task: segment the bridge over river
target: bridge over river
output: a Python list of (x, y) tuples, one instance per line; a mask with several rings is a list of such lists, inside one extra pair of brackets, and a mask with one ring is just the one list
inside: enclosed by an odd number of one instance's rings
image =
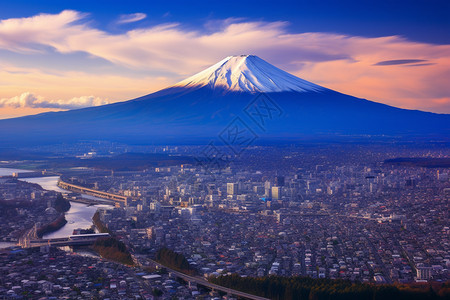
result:
[[(167, 267), (145, 256), (132, 255), (137, 264), (143, 266), (142, 262), (147, 262), (145, 265), (151, 264), (160, 268), (164, 268), (177, 277), (191, 284), (196, 284), (204, 286), (210, 289), (241, 298), (256, 300), (268, 300), (267, 298), (261, 297), (218, 285), (214, 284), (199, 276), (190, 276)], [(38, 239), (28, 240), (26, 245), (20, 245), (25, 248), (32, 248), (44, 246), (54, 246), (56, 247), (73, 246), (89, 245), (94, 243), (98, 238), (110, 236), (108, 233), (100, 233), (96, 234), (88, 234), (72, 235), (68, 237), (48, 239)]]
[(90, 245), (94, 243), (98, 238), (103, 237), (107, 237), (110, 235), (107, 233), (100, 233), (96, 234), (88, 234), (72, 235), (68, 237), (57, 238), (47, 239), (33, 239), (21, 241), (20, 243), (23, 248), (34, 248), (44, 246), (64, 247), (67, 246), (81, 246)]
[(93, 196), (111, 201), (116, 202), (122, 203), (126, 206), (128, 199), (128, 197), (121, 195), (114, 194), (97, 190), (88, 188), (81, 186), (73, 184), (68, 183), (61, 180), (59, 180), (57, 185), (61, 188), (67, 190), (78, 193)]

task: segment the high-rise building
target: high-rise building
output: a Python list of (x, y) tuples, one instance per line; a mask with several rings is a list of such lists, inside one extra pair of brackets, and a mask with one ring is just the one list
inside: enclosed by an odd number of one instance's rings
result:
[(227, 183), (227, 194), (230, 195), (237, 195), (238, 193), (238, 184), (236, 183)]
[(281, 198), (281, 187), (275, 186), (271, 188), (272, 199), (273, 199), (277, 200)]
[(254, 185), (253, 190), (256, 194), (260, 195), (264, 194), (265, 190), (265, 188), (261, 186), (255, 186)]
[(161, 204), (160, 203), (155, 201), (156, 202), (151, 202), (149, 206), (150, 210), (158, 211), (159, 212), (161, 208)]

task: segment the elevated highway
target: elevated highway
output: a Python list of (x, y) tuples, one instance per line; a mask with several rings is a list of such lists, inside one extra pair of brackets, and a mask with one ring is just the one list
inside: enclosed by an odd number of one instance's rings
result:
[(169, 268), (153, 260), (146, 258), (140, 258), (136, 258), (138, 261), (143, 259), (151, 264), (160, 268), (163, 268), (175, 276), (182, 279), (187, 282), (191, 284), (193, 283), (204, 286), (212, 290), (222, 292), (228, 295), (236, 296), (242, 298), (254, 300), (270, 300), (267, 298), (250, 294), (229, 288), (214, 284), (206, 280), (202, 277), (198, 276), (191, 276), (177, 271)]
[(48, 239), (33, 239), (25, 241), (21, 246), (25, 248), (35, 248), (43, 246), (52, 246), (56, 247), (73, 246), (81, 246), (90, 245), (94, 243), (98, 238), (103, 237), (108, 237), (110, 234), (105, 233), (103, 234), (87, 234), (73, 235), (68, 237)]
[(77, 185), (68, 183), (61, 180), (59, 180), (57, 185), (61, 188), (70, 191), (82, 194), (90, 195), (93, 196), (112, 201), (122, 203), (126, 206), (128, 199), (128, 197), (120, 195), (110, 193), (92, 189)]

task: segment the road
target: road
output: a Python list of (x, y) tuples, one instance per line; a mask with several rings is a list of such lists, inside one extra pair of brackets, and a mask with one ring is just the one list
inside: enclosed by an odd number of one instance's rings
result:
[(126, 205), (128, 198), (128, 197), (121, 195), (114, 194), (98, 190), (92, 189), (77, 185), (68, 183), (61, 180), (59, 180), (57, 184), (62, 189), (74, 192), (93, 196), (101, 198), (106, 200), (123, 203)]
[(224, 292), (224, 293), (244, 298), (256, 300), (268, 300), (270, 299), (246, 293), (229, 288), (214, 284), (210, 282), (199, 276), (191, 276), (177, 271), (169, 268), (163, 265), (162, 265), (155, 261), (147, 258), (143, 258), (148, 262), (152, 264), (161, 268), (165, 268), (169, 272), (186, 281), (195, 283), (199, 285), (205, 286), (214, 290)]

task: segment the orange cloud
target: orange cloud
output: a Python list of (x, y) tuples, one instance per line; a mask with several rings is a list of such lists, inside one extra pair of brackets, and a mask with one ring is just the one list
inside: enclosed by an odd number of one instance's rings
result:
[[(88, 15), (73, 11), (64, 11), (59, 14), (42, 14), (31, 18), (9, 19), (0, 22), (0, 48), (9, 51), (26, 55), (33, 52), (47, 53), (54, 51), (68, 55), (81, 52), (89, 54), (86, 60), (100, 58), (111, 62), (117, 69), (112, 68), (110, 74), (101, 76), (82, 72), (34, 69), (29, 73), (8, 73), (8, 80), (0, 85), (3, 98), (12, 97), (28, 91), (50, 98), (70, 100), (81, 95), (93, 95), (113, 101), (124, 100), (157, 90), (197, 72), (229, 55), (238, 54), (255, 54), (283, 69), (307, 80), (344, 93), (404, 108), (450, 113), (450, 86), (447, 81), (450, 76), (450, 45), (438, 45), (414, 42), (398, 36), (370, 38), (329, 33), (292, 33), (287, 30), (285, 22), (246, 22), (234, 19), (226, 20), (211, 33), (184, 29), (180, 24), (163, 24), (153, 27), (136, 29), (120, 34), (113, 34), (94, 28), (86, 19)], [(129, 72), (125, 75), (118, 68), (126, 68)], [(9, 64), (9, 69), (24, 69)]]

